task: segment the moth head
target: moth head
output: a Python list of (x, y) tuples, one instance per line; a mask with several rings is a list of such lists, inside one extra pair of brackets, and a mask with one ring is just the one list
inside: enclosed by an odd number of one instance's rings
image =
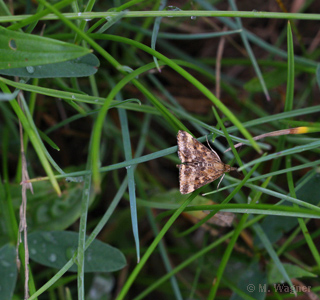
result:
[(225, 164), (225, 172), (236, 171), (239, 169), (235, 167), (231, 167), (230, 165)]

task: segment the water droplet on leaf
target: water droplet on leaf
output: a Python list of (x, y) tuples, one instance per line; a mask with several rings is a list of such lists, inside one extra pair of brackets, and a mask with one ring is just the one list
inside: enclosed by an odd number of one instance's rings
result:
[(35, 70), (36, 69), (32, 66), (27, 66), (26, 69), (28, 73), (33, 74)]
[(55, 262), (57, 258), (56, 254), (52, 253), (51, 253), (49, 257), (49, 261), (51, 262)]

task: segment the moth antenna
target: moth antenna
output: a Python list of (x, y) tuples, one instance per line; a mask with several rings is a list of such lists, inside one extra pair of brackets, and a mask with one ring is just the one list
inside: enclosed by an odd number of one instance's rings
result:
[(224, 173), (220, 180), (217, 186), (217, 191), (219, 188), (220, 184), (223, 179), (225, 175)]
[(213, 150), (208, 140), (208, 136), (206, 134), (206, 140), (209, 147), (212, 152), (220, 159), (219, 155)]

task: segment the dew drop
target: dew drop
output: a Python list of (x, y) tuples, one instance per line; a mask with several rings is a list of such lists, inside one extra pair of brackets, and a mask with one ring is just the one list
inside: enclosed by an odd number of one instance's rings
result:
[[(50, 241), (54, 240), (54, 238), (51, 232), (43, 232), (42, 235), (43, 239), (48, 242), (52, 242)], [(43, 245), (45, 245), (44, 243)]]
[(80, 11), (78, 14), (79, 18), (82, 14)]
[(196, 16), (191, 16), (191, 20), (196, 20)]
[(2, 260), (1, 263), (2, 266), (5, 267), (9, 267), (10, 265), (10, 263), (4, 260)]
[(166, 10), (169, 11), (181, 11), (181, 9), (175, 6), (167, 6)]
[(27, 66), (26, 69), (28, 73), (33, 74), (35, 70), (36, 69), (32, 66)]
[[(181, 9), (175, 6), (168, 6), (163, 10), (170, 11), (183, 11)], [(174, 16), (168, 16), (170, 18)]]
[(51, 253), (49, 257), (49, 261), (51, 262), (55, 262), (57, 258), (56, 254), (52, 253)]
[(92, 260), (92, 254), (91, 253), (87, 253), (86, 258), (88, 262)]

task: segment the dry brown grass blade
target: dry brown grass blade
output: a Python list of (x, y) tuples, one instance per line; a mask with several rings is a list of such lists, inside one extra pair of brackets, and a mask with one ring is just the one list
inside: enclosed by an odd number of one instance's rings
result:
[[(24, 298), (27, 299), (29, 298), (29, 290), (28, 286), (29, 276), (29, 271), (28, 267), (29, 263), (29, 254), (27, 236), (27, 222), (26, 218), (27, 198), (27, 189), (30, 189), (33, 194), (33, 189), (32, 184), (26, 181), (30, 179), (28, 174), (27, 167), (27, 163), (25, 155), (23, 140), (23, 130), (21, 122), (19, 120), (19, 129), (20, 137), (21, 149), (22, 183), (21, 181), (22, 189), (22, 201), (20, 206), (19, 215), (20, 218), (18, 235), (17, 244), (16, 250), (17, 256), (16, 260), (18, 269), (20, 269), (19, 246), (22, 240), (20, 239), (23, 231), (24, 246), (25, 252), (24, 264), (25, 274), (25, 294)], [(21, 108), (23, 109), (21, 104)], [(20, 104), (20, 100), (19, 103)]]
[[(221, 62), (223, 54), (223, 52), (225, 44), (225, 36), (222, 36), (220, 39), (217, 51), (216, 64), (216, 96), (219, 100), (220, 99), (221, 93), (221, 88), (220, 84), (221, 80)], [(225, 25), (222, 31), (226, 31), (227, 29), (227, 28)]]
[[(309, 132), (308, 127), (297, 127), (295, 128), (285, 129), (271, 132), (267, 133), (257, 136), (253, 137), (254, 140), (259, 140), (266, 137), (273, 136), (278, 136), (292, 134), (301, 134)], [(237, 148), (245, 144), (243, 143), (239, 143), (235, 145), (234, 144), (234, 148)], [(224, 151), (224, 153), (231, 150), (231, 147)]]

